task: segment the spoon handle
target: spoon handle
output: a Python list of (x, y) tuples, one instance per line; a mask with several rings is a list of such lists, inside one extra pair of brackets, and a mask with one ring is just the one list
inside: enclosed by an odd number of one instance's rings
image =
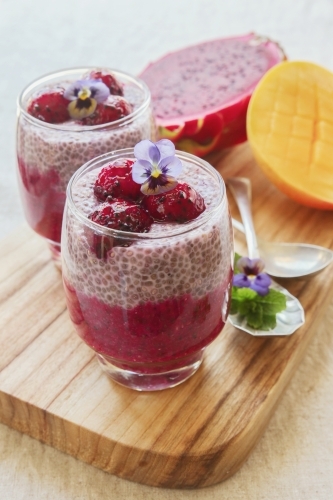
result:
[(249, 179), (240, 177), (228, 178), (226, 182), (231, 192), (234, 197), (240, 212), (240, 213), (244, 227), (249, 256), (251, 259), (260, 257), (259, 253), (257, 240), (254, 227), (251, 210), (251, 184)]

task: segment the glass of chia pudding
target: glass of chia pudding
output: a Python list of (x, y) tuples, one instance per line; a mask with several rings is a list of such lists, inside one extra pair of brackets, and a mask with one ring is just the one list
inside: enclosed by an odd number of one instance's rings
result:
[(35, 81), (23, 90), (18, 100), (17, 147), (17, 161), (20, 192), (26, 218), (31, 228), (48, 241), (52, 257), (60, 263), (60, 243), (62, 219), (68, 181), (76, 170), (86, 162), (99, 155), (117, 149), (131, 147), (142, 139), (155, 139), (155, 127), (151, 109), (150, 93), (144, 82), (123, 72), (108, 69), (78, 68), (61, 71), (47, 75)]
[(164, 140), (154, 143), (146, 140), (131, 148), (123, 149), (99, 156), (83, 165), (72, 177), (68, 186), (62, 233), (62, 262), (63, 280), (70, 317), (78, 334), (95, 352), (101, 366), (113, 380), (132, 389), (152, 391), (172, 387), (188, 379), (200, 366), (205, 349), (220, 333), (226, 321), (229, 308), (232, 275), (233, 245), (231, 223), (224, 183), (219, 173), (205, 161), (187, 153), (176, 151), (170, 141)]

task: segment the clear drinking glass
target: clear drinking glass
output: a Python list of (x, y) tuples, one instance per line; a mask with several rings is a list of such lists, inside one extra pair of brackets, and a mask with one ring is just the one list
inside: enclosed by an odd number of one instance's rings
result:
[(179, 182), (186, 181), (204, 197), (207, 208), (198, 218), (185, 224), (169, 223), (154, 223), (148, 233), (136, 233), (124, 232), (103, 227), (91, 221), (88, 216), (94, 209), (93, 184), (102, 165), (119, 158), (134, 158), (133, 147), (100, 156), (85, 164), (74, 175), (68, 184), (62, 234), (62, 271), (67, 303), (71, 319), (79, 335), (95, 352), (102, 367), (112, 379), (123, 385), (139, 390), (159, 390), (177, 385), (192, 375), (201, 364), (205, 347), (219, 335), (227, 319), (230, 297), (232, 275), (233, 245), (231, 224), (224, 182), (218, 172), (205, 161), (187, 153), (176, 151), (184, 166)]
[(60, 240), (63, 211), (66, 198), (66, 188), (69, 180), (75, 171), (87, 161), (109, 151), (133, 146), (142, 139), (155, 139), (155, 126), (152, 114), (150, 92), (145, 83), (131, 75), (111, 69), (102, 69), (113, 74), (124, 85), (124, 97), (134, 106), (132, 114), (108, 124), (89, 126), (78, 125), (75, 121), (58, 124), (47, 123), (35, 118), (27, 113), (27, 104), (31, 96), (43, 88), (77, 81), (94, 68), (74, 68), (49, 74), (33, 82), (23, 90), (18, 100), (17, 143), (17, 161), (20, 192), (26, 218), (30, 226), (34, 230), (48, 241), (52, 256), (56, 261), (60, 259)]

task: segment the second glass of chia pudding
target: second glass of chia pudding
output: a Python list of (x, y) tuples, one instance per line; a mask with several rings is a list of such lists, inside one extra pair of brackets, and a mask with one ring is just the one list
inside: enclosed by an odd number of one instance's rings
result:
[(155, 126), (151, 109), (150, 91), (144, 82), (126, 73), (106, 68), (76, 68), (49, 74), (35, 81), (22, 91), (18, 101), (17, 142), (17, 158), (20, 193), (26, 218), (31, 228), (48, 241), (52, 257), (60, 263), (60, 242), (63, 211), (66, 198), (66, 187), (71, 177), (80, 166), (95, 157), (109, 151), (134, 146), (140, 139), (155, 139)]
[(187, 153), (176, 151), (170, 141), (164, 140), (154, 143), (144, 140), (133, 148), (117, 151), (98, 157), (87, 163), (75, 173), (68, 185), (62, 236), (62, 271), (67, 303), (71, 319), (77, 332), (87, 345), (94, 350), (102, 367), (113, 380), (125, 386), (138, 390), (160, 390), (178, 385), (192, 375), (200, 366), (205, 348), (219, 335), (226, 321), (229, 307), (232, 275), (233, 243), (230, 217), (224, 183), (219, 173), (205, 161)]

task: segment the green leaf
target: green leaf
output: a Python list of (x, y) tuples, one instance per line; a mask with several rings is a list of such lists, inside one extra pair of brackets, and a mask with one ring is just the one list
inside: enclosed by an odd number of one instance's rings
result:
[(247, 315), (246, 314), (247, 322), (248, 326), (249, 326), (255, 329), (261, 329), (261, 328), (263, 321), (263, 311), (261, 305), (257, 303), (252, 303), (251, 306), (252, 306), (249, 311)]
[(254, 303), (251, 301), (239, 301), (238, 306), (238, 312), (243, 316), (247, 316), (251, 309), (251, 305)]
[(232, 293), (230, 309), (230, 314), (237, 314), (239, 311), (239, 301), (237, 295)]
[(262, 330), (268, 330), (273, 329), (275, 328), (277, 323), (276, 320), (276, 315), (274, 314), (270, 315), (266, 314), (264, 314), (262, 320), (262, 324), (260, 328)]
[(244, 288), (232, 287), (232, 294), (231, 307), (230, 314), (235, 314), (238, 312), (245, 317), (250, 308), (251, 304), (253, 304), (255, 297), (256, 299), (257, 293), (249, 288)]
[(255, 291), (247, 287), (241, 288), (234, 287), (237, 289), (237, 297), (239, 301), (244, 301), (248, 300), (253, 301), (251, 300), (257, 299), (258, 295)]
[(241, 272), (237, 267), (237, 263), (238, 261), (242, 256), (235, 252), (234, 257), (234, 274), (239, 274)]
[(256, 300), (261, 303), (264, 309), (264, 314), (271, 315), (276, 314), (280, 312), (286, 308), (286, 304), (287, 300), (284, 294), (273, 289), (269, 289), (269, 293), (265, 296), (261, 296)]
[(238, 313), (238, 304), (236, 300), (232, 299), (231, 302), (229, 314), (233, 315)]

